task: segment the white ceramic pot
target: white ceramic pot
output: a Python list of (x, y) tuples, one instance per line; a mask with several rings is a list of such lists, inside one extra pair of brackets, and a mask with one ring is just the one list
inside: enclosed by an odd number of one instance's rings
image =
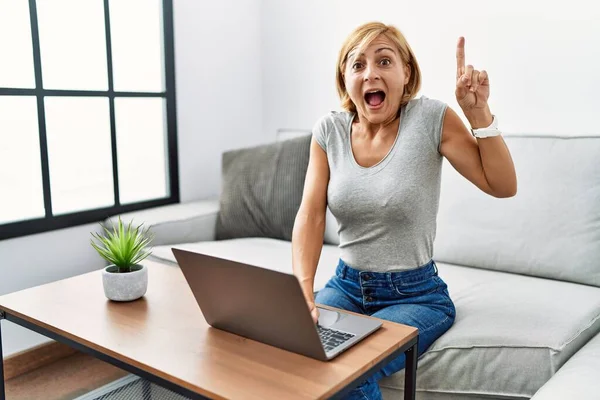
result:
[(141, 298), (147, 292), (148, 278), (147, 268), (142, 265), (136, 265), (132, 267), (132, 272), (120, 273), (115, 265), (110, 265), (103, 270), (103, 285), (105, 294), (108, 299), (116, 301), (131, 301)]

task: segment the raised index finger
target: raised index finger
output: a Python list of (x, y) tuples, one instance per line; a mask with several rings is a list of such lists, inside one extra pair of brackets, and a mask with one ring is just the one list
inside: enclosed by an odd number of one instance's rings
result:
[(465, 52), (464, 48), (465, 42), (465, 38), (461, 36), (458, 40), (456, 52), (457, 64), (457, 79), (464, 74), (465, 70)]

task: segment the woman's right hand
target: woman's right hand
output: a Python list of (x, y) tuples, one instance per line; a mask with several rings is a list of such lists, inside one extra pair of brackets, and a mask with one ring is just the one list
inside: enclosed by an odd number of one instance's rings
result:
[(307, 303), (312, 317), (315, 324), (317, 324), (318, 320), (320, 314), (314, 302), (314, 300), (308, 300)]

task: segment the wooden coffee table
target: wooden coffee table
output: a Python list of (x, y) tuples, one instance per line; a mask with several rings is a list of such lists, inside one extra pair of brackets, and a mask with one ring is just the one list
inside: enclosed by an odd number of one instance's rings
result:
[[(206, 322), (178, 266), (146, 261), (149, 271), (149, 287), (145, 297), (131, 303), (118, 303), (107, 300), (103, 294), (101, 270), (9, 294), (0, 297), (0, 317), (44, 335), (192, 399), (216, 398), (221, 399), (310, 399), (341, 398), (387, 363), (404, 352), (407, 356), (405, 399), (415, 399), (418, 329), (386, 321), (379, 330), (332, 361), (323, 362), (273, 347), (210, 327)], [(0, 362), (0, 399), (4, 399), (4, 383), (2, 367)], [(0, 331), (0, 361), (2, 356)]]

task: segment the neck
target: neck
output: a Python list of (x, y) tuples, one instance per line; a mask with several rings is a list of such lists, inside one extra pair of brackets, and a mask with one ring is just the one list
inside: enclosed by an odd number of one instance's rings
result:
[(359, 126), (359, 131), (366, 136), (372, 138), (376, 136), (384, 136), (388, 134), (394, 134), (398, 131), (400, 119), (399, 115), (394, 115), (387, 119), (381, 122), (377, 123), (373, 123), (367, 119), (364, 115), (357, 114), (355, 122)]

